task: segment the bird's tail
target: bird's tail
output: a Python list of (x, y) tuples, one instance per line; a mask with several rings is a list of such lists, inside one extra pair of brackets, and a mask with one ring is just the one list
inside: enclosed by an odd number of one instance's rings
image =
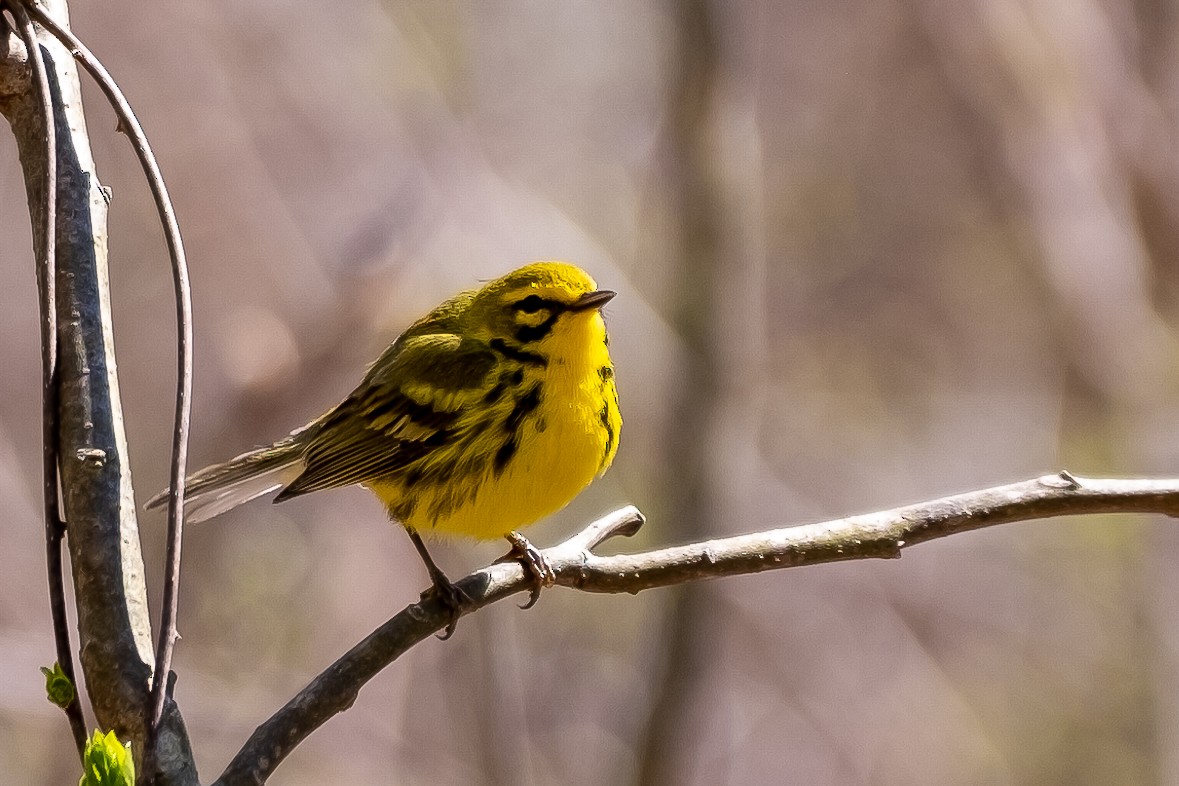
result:
[[(237, 506), (292, 482), (301, 473), (303, 446), (298, 438), (300, 431), (270, 446), (247, 452), (224, 463), (209, 466), (187, 477), (185, 497), (185, 520), (191, 523), (200, 522), (221, 514)], [(150, 499), (145, 505), (145, 510), (165, 507), (170, 491), (166, 489)]]

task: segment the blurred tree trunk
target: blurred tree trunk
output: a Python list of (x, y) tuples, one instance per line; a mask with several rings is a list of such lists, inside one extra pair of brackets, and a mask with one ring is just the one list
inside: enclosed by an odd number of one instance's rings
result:
[[(715, 311), (722, 285), (718, 258), (721, 236), (713, 116), (719, 54), (714, 12), (708, 0), (687, 0), (672, 5), (675, 59), (660, 157), (669, 190), (665, 209), (668, 213), (671, 291), (669, 319), (683, 345), (681, 383), (674, 392), (665, 440), (662, 520), (677, 523), (676, 537), (685, 541), (702, 540), (711, 530), (716, 498), (711, 433), (718, 408), (720, 361)], [(696, 582), (677, 589), (667, 617), (661, 682), (656, 688), (643, 739), (639, 740), (637, 778), (640, 784), (682, 784), (681, 770), (692, 768), (692, 756), (685, 743), (690, 737), (700, 687), (706, 683), (709, 646), (717, 621), (709, 610), (712, 588)]]

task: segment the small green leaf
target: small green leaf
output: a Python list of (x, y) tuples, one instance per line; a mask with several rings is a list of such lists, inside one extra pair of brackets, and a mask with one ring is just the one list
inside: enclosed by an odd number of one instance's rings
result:
[(73, 702), (75, 695), (75, 689), (72, 683), (62, 670), (59, 662), (55, 662), (52, 669), (45, 667), (39, 669), (45, 677), (47, 697), (50, 702), (64, 709)]
[(135, 780), (134, 763), (130, 748), (130, 743), (122, 744), (112, 730), (105, 735), (96, 729), (93, 736), (87, 744), (83, 758), (84, 773), (78, 786), (134, 786)]

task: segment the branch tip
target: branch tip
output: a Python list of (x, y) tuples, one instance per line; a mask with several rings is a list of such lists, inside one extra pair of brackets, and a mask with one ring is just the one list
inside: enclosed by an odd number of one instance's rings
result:
[(644, 516), (636, 507), (628, 505), (592, 522), (581, 531), (550, 550), (562, 554), (577, 553), (591, 550), (607, 540), (616, 537), (631, 537), (639, 531), (645, 522)]

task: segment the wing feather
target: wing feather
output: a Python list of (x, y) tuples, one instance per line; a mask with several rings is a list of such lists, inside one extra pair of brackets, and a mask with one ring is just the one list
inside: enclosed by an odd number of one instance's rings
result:
[(405, 334), (378, 359), (362, 382), (345, 401), (313, 424), (314, 434), (305, 448), (303, 472), (277, 496), (275, 501), (316, 490), (368, 482), (394, 475), (456, 438), (465, 418), (469, 419), (470, 406), (479, 402), (497, 382), (493, 370), (498, 358), (485, 344), (453, 333)]

